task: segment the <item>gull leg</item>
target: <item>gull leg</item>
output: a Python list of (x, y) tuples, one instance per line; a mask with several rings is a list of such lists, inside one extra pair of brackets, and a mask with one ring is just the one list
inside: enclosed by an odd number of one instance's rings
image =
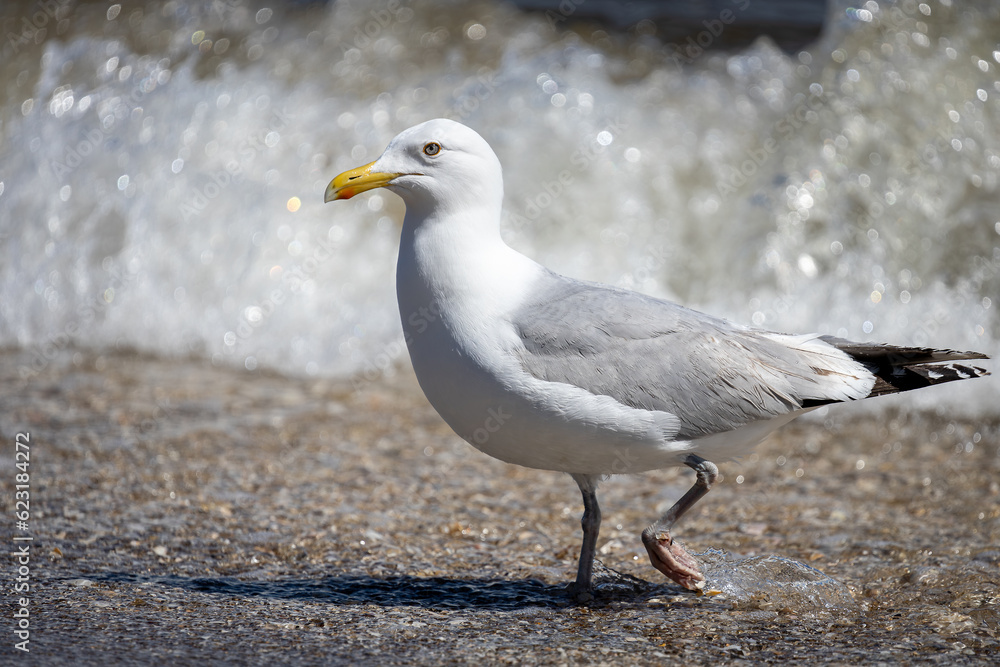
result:
[(581, 490), (584, 507), (584, 512), (581, 522), (583, 537), (576, 581), (568, 587), (570, 594), (579, 602), (585, 602), (593, 599), (592, 586), (593, 563), (596, 553), (596, 547), (601, 521), (601, 513), (596, 494), (598, 479), (596, 475), (570, 474)]
[(669, 532), (680, 517), (707, 493), (718, 477), (717, 465), (691, 453), (683, 462), (697, 473), (696, 483), (658, 520), (643, 531), (642, 540), (647, 551), (652, 565), (668, 577), (689, 590), (700, 590), (704, 585), (704, 576), (700, 573), (697, 561), (684, 550), (680, 545), (675, 543)]

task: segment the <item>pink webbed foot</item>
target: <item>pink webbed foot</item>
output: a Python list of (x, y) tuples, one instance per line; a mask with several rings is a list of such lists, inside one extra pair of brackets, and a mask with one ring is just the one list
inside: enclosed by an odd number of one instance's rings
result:
[(689, 554), (664, 530), (655, 530), (651, 527), (642, 533), (642, 539), (652, 565), (669, 578), (685, 588), (694, 591), (699, 591), (705, 586), (705, 577), (700, 573), (698, 562)]

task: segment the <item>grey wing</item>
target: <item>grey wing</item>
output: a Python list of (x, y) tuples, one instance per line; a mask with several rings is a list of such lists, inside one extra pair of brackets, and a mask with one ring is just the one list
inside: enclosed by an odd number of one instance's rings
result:
[(739, 327), (669, 302), (633, 292), (572, 280), (553, 274), (536, 290), (536, 298), (518, 311), (513, 318), (524, 348), (519, 351), (524, 370), (542, 380), (572, 384), (599, 395), (607, 395), (630, 407), (671, 412), (682, 421), (678, 438), (690, 439), (731, 430), (751, 422), (834, 401), (866, 397), (876, 379), (865, 366), (816, 337), (791, 337)]

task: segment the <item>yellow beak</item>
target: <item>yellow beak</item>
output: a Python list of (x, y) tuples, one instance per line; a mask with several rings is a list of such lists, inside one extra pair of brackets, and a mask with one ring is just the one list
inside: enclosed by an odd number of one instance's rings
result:
[(328, 203), (332, 201), (349, 199), (357, 194), (373, 189), (387, 186), (393, 179), (404, 174), (393, 173), (373, 172), (372, 168), (375, 162), (341, 173), (332, 180), (325, 191), (324, 202)]

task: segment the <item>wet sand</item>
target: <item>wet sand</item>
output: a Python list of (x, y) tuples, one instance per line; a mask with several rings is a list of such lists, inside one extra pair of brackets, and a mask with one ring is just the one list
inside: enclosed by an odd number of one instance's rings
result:
[[(801, 606), (766, 595), (748, 599), (693, 595), (667, 582), (649, 566), (638, 536), (643, 527), (687, 488), (692, 473), (680, 469), (608, 480), (602, 488), (601, 561), (622, 575), (605, 572), (597, 600), (584, 606), (569, 604), (562, 590), (574, 574), (580, 540), (578, 491), (569, 476), (509, 466), (478, 453), (451, 433), (422, 398), (409, 370), (358, 385), (216, 368), (201, 360), (165, 360), (129, 353), (66, 353), (26, 380), (18, 375), (32, 360), (23, 350), (0, 353), (0, 477), (5, 500), (4, 541), (30, 534), (30, 654), (13, 649), (14, 565), (4, 567), (3, 608), (10, 610), (0, 654), (21, 664), (320, 664), (505, 663), (516, 664), (804, 662), (996, 663), (1000, 639), (1000, 425), (904, 411), (905, 399), (876, 411), (845, 405), (780, 430), (743, 462), (722, 465), (724, 479), (682, 522), (675, 534), (694, 553), (716, 548), (742, 555), (773, 554), (808, 564), (847, 585), (854, 604)], [(31, 433), (29, 531), (14, 529), (15, 434)]]

